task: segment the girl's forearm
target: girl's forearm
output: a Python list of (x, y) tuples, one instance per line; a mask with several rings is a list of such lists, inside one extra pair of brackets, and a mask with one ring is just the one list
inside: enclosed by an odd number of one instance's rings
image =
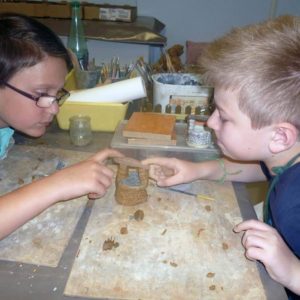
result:
[(49, 177), (40, 180), (22, 187), (1, 197), (0, 198), (0, 240), (28, 221), (59, 200), (59, 195), (54, 192), (56, 188), (53, 184)]

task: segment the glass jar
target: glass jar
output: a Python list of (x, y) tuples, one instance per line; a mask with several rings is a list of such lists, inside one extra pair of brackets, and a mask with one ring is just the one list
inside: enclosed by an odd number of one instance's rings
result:
[(92, 140), (92, 133), (91, 129), (90, 120), (91, 120), (89, 116), (85, 116), (77, 115), (79, 116), (74, 116), (69, 119), (70, 123), (70, 138), (72, 143), (77, 146), (85, 146), (89, 144)]

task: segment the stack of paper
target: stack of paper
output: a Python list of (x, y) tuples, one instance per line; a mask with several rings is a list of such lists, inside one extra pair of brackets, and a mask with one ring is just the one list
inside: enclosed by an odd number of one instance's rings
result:
[(128, 138), (128, 144), (145, 145), (176, 145), (176, 134), (175, 129), (176, 117), (172, 115), (160, 114), (161, 113), (138, 112), (134, 112), (128, 121), (123, 130), (123, 136)]

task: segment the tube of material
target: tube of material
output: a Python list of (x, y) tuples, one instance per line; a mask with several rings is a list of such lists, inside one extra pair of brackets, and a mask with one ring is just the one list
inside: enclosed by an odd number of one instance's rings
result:
[(142, 98), (146, 96), (146, 90), (145, 85), (141, 77), (136, 77), (134, 78), (120, 81), (103, 86), (80, 90), (71, 91), (70, 95), (66, 101), (75, 102), (82, 102), (105, 103), (121, 103), (130, 101)]

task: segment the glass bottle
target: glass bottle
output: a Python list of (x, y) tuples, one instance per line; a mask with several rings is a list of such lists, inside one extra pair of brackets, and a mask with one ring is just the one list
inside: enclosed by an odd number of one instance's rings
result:
[(87, 43), (85, 37), (83, 25), (81, 17), (81, 9), (79, 1), (75, 0), (71, 2), (72, 12), (72, 17), (71, 22), (70, 33), (68, 38), (67, 47), (71, 49), (73, 51), (77, 58), (81, 69), (86, 70), (88, 69), (88, 64), (89, 56), (88, 52)]

